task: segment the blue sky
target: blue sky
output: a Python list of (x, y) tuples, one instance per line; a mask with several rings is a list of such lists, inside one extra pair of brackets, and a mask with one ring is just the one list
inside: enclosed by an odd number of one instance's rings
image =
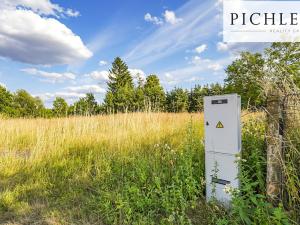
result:
[(144, 0), (119, 0), (101, 1), (97, 0), (81, 1), (47, 0), (14, 0), (0, 0), (0, 83), (4, 84), (9, 90), (25, 89), (35, 96), (40, 96), (45, 102), (47, 106), (51, 106), (53, 99), (57, 96), (65, 97), (70, 104), (88, 92), (93, 92), (100, 103), (105, 94), (107, 74), (113, 60), (117, 56), (123, 58), (128, 65), (133, 76), (138, 73), (145, 77), (150, 74), (157, 74), (165, 88), (169, 90), (175, 87), (191, 88), (196, 84), (203, 84), (215, 82), (222, 82), (225, 76), (224, 69), (234, 58), (238, 51), (247, 49), (256, 50), (262, 47), (257, 44), (228, 44), (222, 42), (222, 17), (221, 12), (222, 4), (220, 0), (158, 0), (154, 1)]

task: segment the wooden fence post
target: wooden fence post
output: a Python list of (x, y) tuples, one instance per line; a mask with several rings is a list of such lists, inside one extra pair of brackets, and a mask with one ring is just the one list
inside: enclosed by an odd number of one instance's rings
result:
[(268, 96), (267, 105), (267, 121), (268, 121), (266, 138), (267, 144), (267, 178), (266, 182), (267, 186), (267, 194), (270, 201), (275, 205), (276, 205), (280, 202), (282, 193), (282, 132), (282, 128), (281, 124), (282, 118), (281, 99), (279, 91), (275, 91)]
[[(283, 103), (283, 119), (284, 123), (283, 138), (283, 163), (289, 162), (293, 163), (294, 157), (293, 155), (298, 152), (300, 153), (299, 148), (297, 152), (297, 147), (294, 142), (297, 142), (297, 138), (299, 134), (300, 122), (300, 103), (299, 99), (300, 95), (296, 93), (293, 93), (286, 96)], [(287, 182), (287, 176), (289, 172), (285, 166), (286, 172), (285, 170), (282, 177), (283, 179), (283, 184), (286, 184), (282, 188), (282, 198), (283, 204), (285, 208), (289, 208), (289, 202), (293, 197), (290, 199), (288, 187), (286, 186)], [(285, 157), (288, 155), (288, 158)]]

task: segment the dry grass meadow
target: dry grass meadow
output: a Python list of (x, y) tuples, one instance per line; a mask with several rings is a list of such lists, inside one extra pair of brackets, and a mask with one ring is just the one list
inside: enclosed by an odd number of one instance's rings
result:
[[(155, 188), (150, 185), (143, 187), (153, 179), (153, 186), (157, 181), (163, 184), (169, 178), (164, 176), (165, 170), (172, 168), (175, 161), (170, 153), (182, 151), (189, 125), (193, 127), (193, 134), (200, 143), (203, 136), (203, 115), (199, 114), (136, 113), (130, 114), (103, 116), (48, 119), (1, 119), (0, 140), (0, 223), (31, 224), (83, 224), (119, 223), (121, 220), (130, 223), (134, 221), (146, 222), (158, 212), (149, 210), (157, 204), (165, 204), (156, 202), (154, 195), (150, 203), (143, 202), (142, 193), (135, 193), (128, 197), (118, 196), (128, 187), (133, 188), (133, 184), (126, 179), (137, 179), (132, 183), (141, 182), (136, 188)], [(140, 213), (142, 218), (133, 218), (134, 212), (123, 212), (125, 207), (139, 211), (141, 206), (129, 206), (125, 204), (133, 204), (129, 201), (136, 201), (144, 207), (145, 212)], [(164, 212), (159, 217), (166, 217), (169, 212)], [(193, 192), (200, 191), (198, 185)], [(184, 202), (191, 197), (186, 196)], [(174, 209), (166, 207), (166, 211)], [(155, 180), (159, 176), (161, 181)], [(202, 146), (199, 151), (203, 152)], [(199, 173), (199, 177), (203, 175)], [(116, 208), (114, 212), (112, 208)]]
[[(240, 180), (243, 194), (235, 197), (232, 209), (229, 213), (217, 204), (205, 204), (204, 149), (203, 139), (204, 129), (203, 114), (138, 113), (87, 117), (77, 117), (50, 119), (0, 119), (0, 224), (134, 224), (246, 224), (245, 221), (253, 221), (249, 224), (291, 224), (281, 207), (273, 208), (266, 199), (265, 190), (266, 155), (265, 148), (265, 114), (243, 112), (243, 162)], [(287, 171), (287, 189), (290, 196), (291, 218), (297, 219), (299, 200), (299, 165), (299, 141), (294, 144), (293, 157), (285, 164)]]

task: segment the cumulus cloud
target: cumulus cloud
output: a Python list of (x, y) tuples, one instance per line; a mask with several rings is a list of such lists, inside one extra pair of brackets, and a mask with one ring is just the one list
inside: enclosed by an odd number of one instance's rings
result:
[(165, 19), (166, 22), (171, 24), (175, 24), (181, 22), (182, 20), (181, 18), (177, 18), (175, 12), (173, 11), (166, 10), (163, 15)]
[(99, 65), (102, 66), (104, 66), (108, 64), (108, 62), (104, 60), (100, 60), (102, 61), (99, 61)]
[[(50, 18), (40, 15), (42, 14), (51, 15), (62, 10), (58, 5), (53, 4), (47, 0), (39, 1), (18, 0), (10, 5), (10, 1), (5, 1), (8, 5), (17, 6), (25, 6), (22, 8), (12, 8), (1, 5), (0, 9), (0, 56), (6, 57), (16, 61), (32, 64), (48, 65), (61, 64), (70, 64), (82, 61), (90, 58), (93, 54), (84, 44), (79, 36), (75, 35), (71, 30), (62, 23), (54, 18)], [(75, 16), (75, 11), (70, 10), (66, 13)], [(21, 4), (25, 1), (25, 5)]]
[(105, 81), (109, 80), (109, 76), (108, 78), (109, 72), (105, 70), (101, 71), (94, 70), (96, 71), (93, 71), (87, 74), (84, 75), (87, 77), (89, 77), (95, 80)]
[(76, 77), (76, 75), (72, 73), (66, 72), (65, 73), (49, 72), (44, 71), (33, 68), (24, 68), (26, 69), (21, 69), (21, 71), (31, 75), (34, 75), (42, 78), (46, 81), (52, 82), (54, 83), (58, 82), (62, 82), (66, 80), (74, 80)]
[(163, 24), (163, 20), (160, 18), (153, 16), (149, 13), (146, 13), (144, 17), (144, 20), (148, 22), (150, 22), (156, 25), (161, 25)]
[(206, 49), (207, 51), (207, 45), (205, 44), (203, 44), (195, 48), (195, 51), (200, 54), (201, 53), (205, 51)]
[(106, 91), (105, 89), (97, 85), (84, 85), (80, 86), (75, 86), (67, 87), (64, 89), (72, 93), (79, 93), (77, 94), (84, 93), (82, 94), (89, 93), (105, 93)]
[(182, 21), (182, 19), (181, 18), (177, 18), (175, 13), (174, 11), (166, 10), (165, 11), (163, 14), (163, 18), (158, 17), (154, 16), (153, 17), (150, 13), (146, 13), (144, 17), (145, 21), (150, 22), (156, 25), (163, 25), (164, 23), (171, 24), (173, 25), (178, 23)]

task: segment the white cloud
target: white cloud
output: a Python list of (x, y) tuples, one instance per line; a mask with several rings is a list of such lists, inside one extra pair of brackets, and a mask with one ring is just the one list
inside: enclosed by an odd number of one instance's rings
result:
[[(95, 80), (106, 81), (110, 80), (109, 79), (109, 71), (104, 70), (100, 71), (94, 70), (96, 71), (93, 71), (84, 75), (85, 77), (89, 77)], [(128, 69), (134, 79), (136, 78), (138, 74), (139, 74), (144, 80), (146, 76), (143, 70), (139, 69)]]
[(102, 66), (104, 66), (108, 64), (108, 62), (104, 60), (100, 60), (102, 61), (99, 61), (99, 65)]
[(200, 54), (201, 53), (205, 51), (206, 49), (207, 51), (207, 45), (205, 44), (203, 44), (195, 48), (195, 51)]
[(194, 56), (191, 62), (191, 64), (198, 66), (201, 66), (203, 70), (209, 70), (218, 71), (222, 69), (223, 67), (220, 63), (216, 62), (211, 61), (213, 60), (207, 59), (202, 59), (202, 58), (198, 56)]
[[(12, 59), (13, 60), (31, 64), (51, 65), (58, 64), (70, 64), (82, 61), (90, 58), (93, 54), (84, 44), (79, 36), (75, 35), (71, 30), (59, 21), (53, 18), (48, 18), (35, 13), (35, 11), (39, 12), (39, 10), (45, 14), (52, 14), (51, 9), (55, 11), (55, 7), (47, 7), (47, 1), (41, 1), (41, 7), (38, 3), (38, 1), (32, 1), (18, 0), (18, 2), (31, 2), (34, 11), (22, 9), (14, 9), (0, 8), (0, 56)], [(36, 2), (36, 6), (32, 4)], [(44, 7), (43, 2), (46, 2)]]
[(72, 93), (79, 93), (77, 94), (84, 93), (82, 94), (89, 93), (105, 93), (106, 91), (105, 89), (97, 85), (84, 85), (80, 86), (75, 86), (67, 87), (64, 89)]
[(67, 9), (65, 13), (66, 13), (67, 16), (72, 17), (76, 17), (80, 16), (80, 12), (75, 10), (69, 9)]
[(175, 24), (181, 22), (182, 20), (181, 18), (177, 18), (175, 12), (167, 10), (166, 10), (163, 15), (165, 19), (166, 22), (174, 25)]
[(146, 13), (144, 17), (144, 20), (148, 22), (150, 22), (156, 25), (163, 25), (165, 23), (171, 24), (173, 25), (178, 23), (182, 21), (182, 19), (181, 18), (177, 18), (175, 12), (173, 11), (165, 10), (165, 12), (163, 14), (163, 19), (159, 17), (153, 16), (149, 13)]
[(105, 93), (105, 89), (97, 85), (83, 85), (81, 86), (72, 86), (64, 88), (62, 91), (58, 91), (53, 93), (49, 93), (49, 92), (36, 95), (34, 96), (38, 96), (49, 105), (53, 102), (56, 97), (60, 97), (63, 98), (70, 104), (74, 103), (77, 100), (86, 96), (87, 93), (92, 93), (96, 95), (103, 94)]
[(227, 51), (229, 47), (228, 44), (227, 44), (223, 42), (218, 42), (217, 45), (217, 50), (220, 51)]
[(49, 81), (54, 83), (58, 82), (62, 82), (66, 80), (74, 80), (76, 77), (76, 75), (72, 73), (66, 72), (66, 73), (48, 72), (40, 70), (38, 70), (34, 68), (24, 68), (26, 69), (21, 69), (21, 71), (26, 73), (29, 74), (41, 77), (42, 79), (43, 77), (45, 81)]
[(191, 60), (187, 66), (160, 72), (164, 75), (161, 78), (163, 82), (169, 86), (179, 85), (183, 83), (187, 83), (201, 81), (205, 80), (206, 83), (213, 82), (221, 82), (225, 75), (224, 68), (231, 62), (231, 58), (229, 57), (224, 58), (215, 60), (209, 59), (203, 59), (198, 56), (194, 56)]
[(137, 78), (138, 75), (143, 79), (145, 80), (146, 79), (146, 75), (144, 71), (140, 69), (129, 69), (129, 71), (133, 78)]
[(175, 76), (169, 72), (167, 72), (165, 73), (164, 74), (162, 78), (162, 82), (165, 83), (172, 85), (174, 85), (178, 83), (179, 81), (177, 77), (177, 80)]
[(87, 77), (89, 77), (95, 80), (107, 81), (109, 79), (108, 74), (109, 76), (109, 72), (105, 70), (101, 71), (99, 71), (95, 70), (97, 71), (93, 71), (90, 73), (84, 75)]
[(210, 70), (217, 71), (222, 69), (224, 67), (221, 64), (210, 59), (202, 59), (202, 58), (198, 56), (194, 56), (191, 62), (191, 64), (193, 64), (197, 66), (201, 66), (204, 70)]
[(194, 82), (203, 80), (203, 78), (199, 76), (183, 76), (183, 77), (178, 75), (175, 71), (171, 71), (173, 72), (168, 72), (164, 73), (162, 79), (162, 83), (170, 85), (177, 85), (184, 82)]
[(156, 25), (161, 25), (163, 24), (163, 20), (160, 18), (153, 16), (149, 13), (146, 13), (144, 17), (144, 20), (148, 22), (150, 22)]
[(194, 56), (191, 61), (192, 64), (197, 65), (201, 65), (205, 66), (205, 65), (207, 66), (211, 61), (212, 60), (206, 59), (202, 59), (202, 58), (198, 56)]
[(29, 9), (36, 13), (40, 15), (46, 15), (46, 16), (50, 15), (58, 17), (62, 16), (66, 16), (75, 17), (79, 16), (81, 14), (79, 12), (71, 9), (65, 9), (57, 4), (54, 4), (49, 0), (0, 0), (0, 10), (3, 9), (8, 9), (13, 10), (18, 7), (18, 8), (22, 8)]
[(63, 91), (59, 91), (61, 92), (50, 93), (46, 93), (35, 95), (33, 96), (39, 96), (43, 101), (48, 102), (52, 102), (56, 97), (60, 97), (65, 99), (68, 103), (72, 103), (73, 102), (79, 98), (85, 97), (85, 94), (81, 93), (71, 92)]

